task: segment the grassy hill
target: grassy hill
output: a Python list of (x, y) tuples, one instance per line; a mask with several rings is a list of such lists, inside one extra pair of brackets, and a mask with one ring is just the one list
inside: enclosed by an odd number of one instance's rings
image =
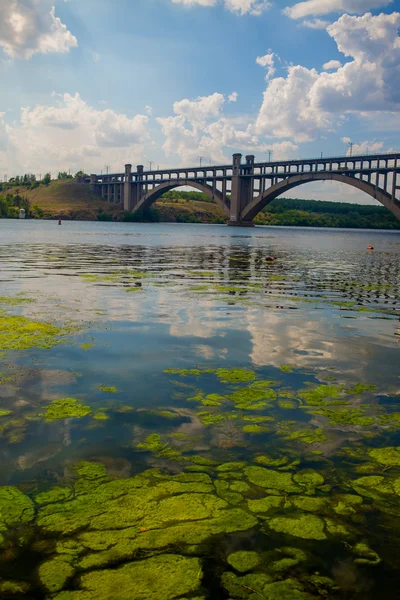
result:
[(47, 218), (58, 218), (82, 220), (96, 220), (99, 212), (106, 210), (117, 217), (122, 215), (123, 211), (119, 205), (108, 204), (98, 196), (92, 193), (88, 185), (75, 182), (74, 180), (62, 180), (58, 181), (52, 181), (48, 186), (42, 185), (32, 190), (26, 190), (20, 189), (20, 194), (28, 199), (32, 207), (37, 206), (41, 209)]
[[(41, 218), (85, 220), (148, 221), (206, 223), (225, 223), (227, 219), (226, 214), (204, 194), (199, 192), (183, 192), (177, 189), (167, 193), (144, 214), (135, 213), (131, 214), (124, 211), (122, 206), (110, 204), (91, 192), (88, 185), (78, 183), (73, 180), (51, 181), (48, 186), (42, 185), (32, 189), (22, 187), (12, 188), (5, 193), (18, 194), (28, 200), (31, 208), (38, 207)], [(255, 219), (255, 223), (266, 225), (359, 228), (386, 229), (400, 229), (400, 221), (386, 209), (380, 206), (297, 199), (285, 199), (281, 198), (274, 201), (263, 210)]]

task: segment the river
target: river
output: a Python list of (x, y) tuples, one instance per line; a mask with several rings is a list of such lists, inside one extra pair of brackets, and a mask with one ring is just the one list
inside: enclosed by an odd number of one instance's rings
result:
[(373, 600), (398, 598), (400, 579), (400, 450), (399, 445), (400, 232), (259, 227), (245, 230), (218, 225), (138, 224), (0, 220), (0, 597), (53, 598), (59, 600), (226, 599), (309, 600), (320, 598)]

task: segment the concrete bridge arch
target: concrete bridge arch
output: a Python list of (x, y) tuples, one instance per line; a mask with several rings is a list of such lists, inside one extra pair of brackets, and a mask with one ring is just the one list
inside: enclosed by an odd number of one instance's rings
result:
[(229, 206), (224, 201), (223, 195), (219, 190), (201, 182), (191, 181), (187, 183), (181, 180), (172, 180), (161, 184), (160, 184), (149, 191), (142, 197), (135, 207), (135, 210), (146, 210), (165, 193), (178, 187), (189, 186), (190, 188), (194, 188), (204, 193), (223, 210), (228, 217), (230, 213)]
[(400, 201), (393, 197), (387, 192), (375, 185), (348, 175), (336, 173), (322, 173), (314, 172), (294, 175), (280, 181), (269, 188), (264, 192), (255, 197), (241, 212), (241, 221), (247, 222), (251, 222), (262, 209), (278, 197), (294, 188), (304, 184), (319, 181), (335, 181), (350, 185), (366, 193), (381, 203), (400, 220)]

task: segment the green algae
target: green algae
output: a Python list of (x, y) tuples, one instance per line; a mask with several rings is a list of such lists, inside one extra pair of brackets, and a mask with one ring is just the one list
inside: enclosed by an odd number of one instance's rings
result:
[(269, 422), (270, 423), (275, 422), (275, 421), (274, 417), (268, 416), (259, 416), (247, 415), (243, 415), (242, 420), (248, 422), (260, 424), (261, 423), (265, 423)]
[(268, 522), (268, 526), (275, 531), (287, 534), (305, 539), (322, 540), (326, 539), (326, 535), (324, 532), (325, 525), (323, 520), (318, 516), (311, 514), (300, 514), (299, 516), (289, 517), (277, 517), (271, 518)]
[(19, 296), (11, 297), (6, 297), (2, 296), (4, 297), (0, 297), (0, 304), (3, 304), (11, 306), (20, 306), (29, 303), (33, 302), (33, 299)]
[(325, 508), (327, 504), (327, 500), (324, 498), (305, 496), (297, 496), (290, 500), (292, 505), (302, 511), (309, 512), (321, 512)]
[(289, 459), (286, 457), (273, 458), (269, 456), (265, 455), (259, 455), (254, 458), (254, 461), (259, 464), (266, 466), (273, 467), (281, 467), (287, 465)]
[(324, 484), (324, 477), (315, 471), (311, 470), (301, 471), (297, 473), (293, 476), (293, 480), (300, 485), (308, 488), (312, 488), (320, 486)]
[(12, 411), (5, 409), (0, 409), (0, 417), (8, 416), (8, 415), (12, 414)]
[(361, 505), (363, 504), (363, 498), (359, 496), (352, 494), (339, 494), (334, 498), (335, 502), (332, 507), (334, 512), (342, 516), (351, 516), (357, 514)]
[(9, 486), (0, 487), (0, 546), (4, 539), (2, 533), (6, 532), (8, 528), (16, 527), (22, 525), (26, 525), (32, 522), (35, 514), (33, 501), (15, 487)]
[(341, 537), (346, 537), (351, 535), (351, 532), (345, 524), (341, 522), (328, 518), (325, 518), (326, 528), (327, 532), (334, 536)]
[(295, 493), (301, 491), (301, 487), (294, 482), (291, 473), (282, 473), (277, 471), (271, 470), (256, 466), (249, 466), (244, 469), (244, 473), (250, 482), (255, 485), (272, 490), (277, 490), (289, 493)]
[(368, 455), (375, 461), (387, 467), (393, 467), (400, 466), (400, 447), (384, 447), (386, 448), (373, 449), (368, 451)]
[(107, 393), (116, 393), (118, 392), (118, 388), (114, 386), (107, 386), (103, 384), (102, 383), (99, 387), (99, 391), (100, 390)]
[(140, 291), (142, 291), (142, 288), (138, 286), (134, 286), (136, 287), (130, 287), (125, 289), (125, 292), (128, 293), (132, 293)]
[(287, 400), (278, 400), (277, 405), (282, 409), (288, 410), (292, 410), (296, 409), (298, 405), (295, 401)]
[(44, 322), (34, 321), (21, 316), (9, 315), (0, 309), (0, 351), (21, 350), (26, 350), (34, 348), (45, 349), (49, 349), (65, 341), (65, 337), (74, 331), (70, 328), (64, 327), (64, 328)]
[(93, 415), (93, 419), (99, 421), (104, 421), (109, 419), (110, 418), (105, 411), (95, 411), (97, 412)]
[[(160, 600), (171, 600), (196, 591), (200, 586), (202, 575), (202, 568), (199, 558), (165, 554), (130, 563), (113, 570), (94, 571), (83, 575), (81, 579), (81, 586), (88, 594), (87, 599), (118, 600)], [(80, 597), (77, 591), (76, 598)], [(75, 599), (73, 594), (71, 600)]]
[(21, 581), (7, 580), (0, 579), (0, 595), (6, 597), (15, 595), (26, 594), (29, 590), (29, 584), (25, 582)]
[(311, 600), (313, 597), (305, 591), (303, 585), (295, 579), (287, 579), (274, 582), (272, 576), (265, 574), (248, 574), (240, 577), (232, 573), (224, 573), (222, 577), (222, 583), (232, 597), (242, 599), (258, 600), (261, 598), (264, 600)]
[(297, 367), (294, 365), (285, 364), (281, 364), (280, 367), (279, 367), (282, 372), (291, 373), (295, 372), (294, 371), (294, 367), (295, 368)]
[(252, 570), (260, 564), (261, 558), (257, 552), (251, 551), (238, 551), (228, 555), (227, 562), (237, 571), (244, 573)]
[(39, 578), (43, 586), (47, 588), (51, 592), (56, 592), (62, 590), (67, 580), (73, 576), (74, 572), (74, 568), (67, 562), (59, 558), (55, 558), (40, 565), (38, 575), (39, 573)]
[(55, 502), (59, 502), (70, 499), (73, 494), (72, 489), (67, 487), (55, 487), (35, 495), (34, 498), (35, 503), (40, 505), (47, 504)]
[(196, 402), (200, 403), (205, 406), (219, 406), (223, 403), (225, 399), (223, 396), (216, 394), (211, 394), (205, 395), (200, 392), (195, 396), (187, 398), (187, 402)]
[(213, 371), (215, 375), (220, 379), (222, 383), (237, 383), (253, 381), (255, 378), (255, 372), (248, 370), (239, 368), (235, 368), (229, 369), (220, 368)]
[(394, 491), (393, 485), (382, 476), (364, 476), (366, 477), (359, 478), (351, 482), (353, 489), (361, 496), (375, 500), (384, 500), (386, 496), (393, 495)]
[(324, 434), (323, 430), (319, 428), (306, 428), (304, 429), (288, 433), (284, 436), (286, 440), (293, 440), (302, 442), (308, 445), (311, 445), (315, 443), (321, 443), (326, 442), (328, 438)]
[(231, 481), (229, 487), (231, 491), (237, 492), (242, 494), (247, 493), (251, 490), (250, 486), (245, 482), (241, 481)]
[(235, 391), (226, 397), (235, 404), (236, 409), (247, 410), (262, 410), (267, 407), (269, 403), (276, 400), (276, 392), (271, 389), (255, 389), (251, 387), (241, 388)]
[[(334, 385), (320, 385), (310, 389), (303, 390), (297, 393), (298, 397), (305, 401), (309, 406), (321, 406), (333, 404), (338, 403), (327, 400), (328, 398), (333, 399), (342, 398), (343, 394), (343, 391), (341, 387)], [(342, 402), (346, 405), (346, 400)]]
[(164, 373), (178, 375), (183, 377), (186, 376), (200, 376), (202, 372), (198, 369), (184, 369), (170, 368), (172, 369), (168, 369), (164, 370)]
[(104, 464), (85, 461), (82, 461), (77, 463), (73, 466), (73, 470), (79, 478), (86, 479), (91, 481), (104, 479), (108, 475)]
[(375, 391), (377, 390), (377, 386), (373, 384), (357, 383), (357, 384), (351, 387), (352, 388), (345, 389), (346, 394), (356, 395), (361, 394), (367, 391)]
[(194, 271), (190, 270), (186, 273), (196, 276), (201, 277), (213, 277), (217, 274), (213, 271)]
[(94, 347), (94, 344), (92, 343), (85, 343), (80, 346), (82, 350), (86, 350), (85, 351), (90, 349), (90, 348)]
[(350, 425), (362, 426), (364, 427), (373, 425), (375, 422), (375, 417), (371, 417), (365, 416), (365, 409), (361, 408), (351, 408), (346, 408), (336, 409), (322, 408), (313, 409), (312, 413), (315, 415), (321, 415), (327, 417), (329, 420), (329, 424)]
[(374, 551), (366, 544), (361, 542), (356, 544), (352, 549), (352, 552), (358, 557), (354, 560), (355, 564), (366, 565), (376, 565), (380, 564), (381, 560), (378, 554)]
[(225, 421), (238, 419), (239, 415), (235, 412), (213, 413), (204, 411), (200, 411), (196, 415), (199, 419), (203, 425), (207, 426), (221, 423)]
[(256, 499), (250, 499), (247, 501), (248, 507), (251, 512), (258, 513), (266, 513), (270, 511), (273, 511), (283, 506), (284, 502), (284, 497), (280, 496), (267, 496), (267, 497)]
[(232, 490), (230, 482), (223, 480), (215, 480), (214, 484), (218, 496), (230, 504), (235, 505), (240, 504), (244, 499), (241, 493), (236, 492)]
[(254, 424), (250, 425), (246, 425), (242, 427), (242, 431), (245, 433), (257, 434), (261, 434), (270, 431), (270, 428), (265, 426)]
[(238, 461), (236, 462), (232, 462), (224, 463), (218, 466), (216, 470), (220, 473), (243, 469), (246, 465), (246, 463), (242, 461)]
[(90, 407), (82, 404), (79, 400), (72, 398), (64, 398), (62, 399), (54, 400), (47, 408), (44, 416), (47, 422), (51, 422), (51, 421), (69, 418), (82, 418), (91, 414), (92, 412)]

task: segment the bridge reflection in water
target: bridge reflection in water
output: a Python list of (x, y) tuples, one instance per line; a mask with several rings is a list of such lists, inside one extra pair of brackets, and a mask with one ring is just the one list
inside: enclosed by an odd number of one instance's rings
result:
[(145, 172), (142, 165), (137, 166), (136, 172), (132, 172), (132, 164), (125, 165), (125, 172), (105, 175), (92, 175), (84, 181), (90, 185), (92, 190), (110, 202), (123, 204), (125, 210), (132, 212), (142, 209), (146, 209), (166, 192), (181, 186), (189, 186), (205, 193), (226, 213), (228, 224), (239, 226), (251, 226), (254, 218), (266, 205), (279, 196), (298, 186), (315, 181), (331, 180), (350, 185), (366, 193), (381, 203), (400, 220), (400, 153), (295, 160), (261, 163), (254, 163), (254, 155), (247, 155), (243, 164), (241, 154), (234, 154), (232, 165), (207, 166), (173, 169), (159, 169)]

